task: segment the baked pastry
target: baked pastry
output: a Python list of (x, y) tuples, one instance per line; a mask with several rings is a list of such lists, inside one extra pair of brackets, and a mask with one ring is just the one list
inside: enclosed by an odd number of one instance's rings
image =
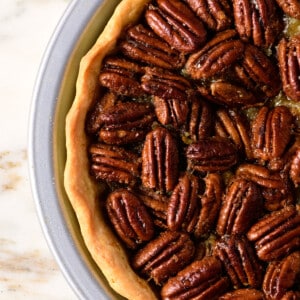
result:
[[(67, 157), (64, 181), (66, 191), (77, 217), (85, 244), (111, 286), (117, 293), (129, 299), (214, 299), (231, 293), (271, 299), (284, 295), (299, 297), (299, 276), (294, 276), (288, 287), (276, 283), (276, 278), (265, 288), (261, 288), (267, 264), (282, 260), (300, 249), (300, 208), (296, 194), (300, 181), (300, 131), (299, 84), (300, 38), (284, 36), (285, 22), (275, 1), (258, 0), (258, 7), (247, 0), (182, 1), (176, 0), (122, 0), (93, 47), (82, 60), (76, 86), (76, 96), (66, 119), (66, 139)], [(300, 267), (296, 263), (292, 272), (299, 275)], [(275, 49), (281, 39), (278, 60)], [(297, 59), (291, 58), (291, 51), (296, 52)], [(241, 18), (248, 21), (243, 29)], [(280, 225), (290, 229), (289, 235)], [(281, 274), (280, 281), (288, 274)]]

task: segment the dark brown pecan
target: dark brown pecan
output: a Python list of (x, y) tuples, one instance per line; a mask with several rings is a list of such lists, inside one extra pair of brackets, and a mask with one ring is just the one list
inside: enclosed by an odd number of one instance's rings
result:
[(264, 295), (261, 291), (254, 289), (248, 288), (244, 288), (246, 289), (238, 289), (234, 291), (231, 291), (225, 294), (218, 298), (218, 300), (246, 300), (244, 299), (251, 300), (265, 300)]
[(275, 63), (258, 48), (250, 44), (245, 45), (244, 55), (242, 61), (235, 66), (236, 75), (246, 88), (251, 91), (255, 92), (261, 97), (262, 97), (261, 101), (266, 98), (276, 96), (279, 92), (281, 88), (281, 83), (279, 73)]
[(146, 207), (151, 215), (155, 225), (165, 230), (167, 229), (167, 210), (169, 201), (168, 197), (154, 191), (141, 189), (140, 191), (139, 189), (139, 197)]
[(254, 104), (260, 101), (253, 92), (245, 88), (240, 84), (238, 84), (219, 79), (220, 80), (213, 81), (208, 85), (202, 86), (198, 84), (198, 91), (206, 98), (215, 103), (223, 105), (230, 107), (234, 107), (238, 106), (245, 105), (245, 106)]
[(205, 44), (206, 45), (197, 52), (193, 54), (189, 57), (185, 67), (187, 74), (191, 76), (194, 79), (207, 79), (213, 77), (213, 76), (222, 72), (232, 65), (235, 62), (240, 59), (244, 51), (244, 45), (242, 41), (237, 38), (237, 34), (235, 30), (226, 30), (215, 35), (215, 37)]
[(209, 137), (212, 131), (213, 115), (212, 109), (211, 105), (206, 101), (197, 95), (192, 97), (189, 109), (189, 113), (186, 121), (186, 125), (184, 129), (190, 139), (195, 142), (200, 139)]
[(145, 137), (151, 126), (155, 118), (154, 110), (152, 105), (148, 103), (126, 102), (120, 102), (115, 105), (106, 109), (104, 109), (99, 117), (99, 122), (101, 126), (98, 134), (99, 140), (105, 143), (110, 144), (121, 145), (136, 142), (141, 140)]
[(259, 165), (249, 164), (241, 164), (237, 170), (236, 175), (241, 177), (247, 180), (252, 181), (259, 185), (261, 187), (263, 198), (264, 196), (265, 201), (264, 205), (266, 209), (271, 211), (279, 209), (287, 205), (295, 203), (291, 193), (291, 188), (286, 172), (281, 172), (271, 171), (267, 168)]
[(300, 281), (300, 250), (289, 255), (282, 260), (278, 261), (271, 262), (268, 266), (264, 277), (263, 286), (263, 290), (266, 296), (266, 300), (281, 300), (286, 293), (290, 290), (294, 288), (299, 287)]
[(257, 115), (252, 124), (252, 145), (254, 158), (258, 159), (264, 162), (279, 159), (284, 153), (289, 142), (291, 138), (293, 121), (293, 117), (290, 111), (287, 107), (283, 106), (278, 106), (272, 109), (264, 105), (259, 111)]
[(175, 99), (184, 101), (187, 99), (189, 92), (191, 88), (190, 82), (182, 76), (163, 69), (146, 67), (146, 72), (142, 79), (142, 86), (143, 90), (149, 94), (165, 99)]
[(196, 17), (191, 9), (185, 4), (177, 0), (156, 0), (158, 7), (151, 5), (149, 7), (145, 14), (146, 21), (155, 33), (177, 50), (184, 53), (189, 53), (198, 49), (201, 44), (206, 40), (206, 31), (200, 19)]
[(153, 103), (155, 108), (155, 112), (158, 120), (161, 124), (166, 125), (171, 125), (175, 128), (177, 129), (185, 123), (188, 115), (189, 109), (189, 105), (188, 100), (169, 99), (165, 99), (158, 97), (154, 97), (153, 99)]
[(201, 205), (200, 212), (197, 223), (194, 229), (194, 234), (196, 238), (207, 237), (212, 230), (218, 216), (221, 204), (222, 197), (223, 185), (221, 176), (217, 173), (209, 173), (205, 178), (205, 191), (201, 198)]
[(206, 172), (223, 171), (228, 169), (237, 163), (237, 150), (234, 144), (233, 144), (227, 139), (219, 138), (211, 137), (213, 138), (200, 139), (196, 143), (190, 144), (187, 148), (186, 155), (188, 160), (189, 168), (195, 170), (202, 172)]
[(262, 198), (260, 190), (256, 184), (252, 182), (239, 178), (235, 179), (229, 187), (223, 200), (216, 229), (217, 233), (221, 236), (225, 234), (242, 234), (246, 233), (253, 224), (262, 213), (263, 209), (263, 205)]
[(173, 49), (164, 41), (159, 38), (153, 31), (149, 30), (142, 25), (139, 24), (129, 29), (126, 33), (125, 40), (120, 43), (119, 47), (123, 54), (135, 60), (140, 61), (147, 64), (159, 67), (169, 69), (177, 69), (183, 67), (185, 60), (184, 55)]
[(284, 12), (286, 14), (289, 16), (294, 17), (292, 18), (300, 19), (300, 4), (298, 0), (276, 0), (278, 4)]
[(232, 11), (230, 3), (228, 0), (186, 0), (186, 1), (192, 9), (208, 28), (215, 31), (221, 31), (227, 29), (231, 26), (233, 20), (232, 15)]
[(99, 77), (100, 84), (105, 87), (117, 94), (136, 97), (143, 96), (145, 93), (141, 87), (140, 81), (140, 77), (144, 74), (144, 69), (137, 64), (127, 60), (120, 58), (114, 57), (110, 57), (105, 60)]
[(194, 262), (181, 271), (174, 277), (169, 279), (162, 289), (161, 294), (163, 300), (187, 300), (192, 299), (203, 300), (208, 299), (212, 300), (216, 299), (229, 289), (229, 281), (227, 277), (222, 277), (222, 266), (219, 260), (212, 256)]
[(177, 145), (176, 141), (167, 129), (160, 127), (158, 127), (151, 132), (147, 134), (142, 153), (142, 172), (141, 177), (144, 187), (157, 190), (163, 192), (168, 192), (172, 191), (176, 184), (178, 179), (178, 167), (179, 159)]
[(297, 187), (300, 185), (300, 148), (298, 148), (295, 153), (293, 157), (292, 156), (290, 171), (290, 177), (296, 188)]
[(119, 236), (126, 244), (129, 248), (134, 249), (139, 245), (144, 242), (148, 241), (153, 238), (154, 233), (154, 229), (153, 222), (146, 208), (137, 196), (131, 192), (125, 189), (119, 189), (109, 194), (106, 203), (106, 207), (110, 220)]
[(99, 132), (100, 129), (102, 124), (101, 117), (102, 112), (110, 107), (114, 106), (118, 101), (118, 96), (112, 92), (108, 92), (95, 101), (88, 113), (86, 120), (86, 130), (88, 134), (95, 135)]
[(239, 34), (243, 40), (250, 42), (259, 47), (269, 48), (274, 44), (279, 35), (282, 31), (284, 27), (283, 21), (279, 14), (278, 15), (276, 4), (274, 0), (257, 0), (254, 2), (250, 0), (233, 0), (233, 10), (234, 14), (235, 26)]
[(254, 182), (263, 187), (277, 189), (281, 191), (283, 193), (285, 193), (288, 186), (286, 180), (284, 180), (284, 175), (278, 172), (273, 172), (263, 166), (251, 164), (243, 164), (238, 167), (236, 174), (241, 177)]
[(187, 234), (174, 231), (166, 231), (161, 233), (158, 238), (152, 240), (133, 257), (132, 265), (135, 270), (147, 277), (154, 280), (156, 284), (160, 285), (170, 277), (173, 276), (190, 263), (195, 251), (195, 246)]
[(134, 185), (140, 175), (139, 169), (141, 164), (140, 158), (135, 154), (120, 147), (107, 145), (98, 143), (99, 144), (94, 144), (89, 148), (89, 152), (91, 159), (91, 171), (94, 177), (98, 180), (104, 180), (110, 182), (115, 182), (123, 184)]
[(240, 113), (235, 109), (231, 109), (227, 110), (221, 107), (216, 113), (215, 128), (215, 132), (216, 136), (218, 136), (231, 139), (236, 146), (240, 154), (250, 160), (253, 157), (250, 138), (249, 131), (249, 124), (247, 118), (241, 113)]
[[(295, 101), (300, 101), (300, 84), (299, 80), (300, 72), (300, 35), (297, 35), (289, 41), (287, 39), (283, 38), (280, 42), (277, 49), (278, 53), (278, 60), (280, 71), (283, 88), (283, 90), (288, 97)], [(298, 3), (299, 7), (299, 14), (300, 12), (300, 3)]]
[(300, 250), (300, 212), (294, 205), (289, 205), (280, 210), (272, 212), (264, 217), (251, 227), (247, 234), (248, 239), (252, 242), (254, 242), (258, 257), (264, 261), (270, 261), (279, 259), (295, 250)]
[(199, 180), (196, 176), (186, 173), (184, 173), (179, 179), (178, 183), (174, 189), (169, 201), (167, 213), (167, 223), (170, 230), (178, 230), (183, 229), (187, 231), (187, 232), (191, 232), (193, 229), (197, 220), (199, 209), (199, 192), (200, 187), (199, 184)]
[(227, 273), (231, 280), (235, 288), (248, 287), (256, 288), (260, 288), (262, 281), (262, 267), (259, 262), (255, 255), (254, 250), (251, 245), (246, 238), (232, 235), (231, 236), (225, 235), (217, 244), (215, 249), (215, 253), (220, 260), (222, 261)]

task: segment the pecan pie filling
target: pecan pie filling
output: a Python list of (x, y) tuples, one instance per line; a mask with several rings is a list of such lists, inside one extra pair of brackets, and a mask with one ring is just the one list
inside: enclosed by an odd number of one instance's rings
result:
[[(140, 11), (137, 17), (122, 27), (115, 43), (105, 54), (95, 69), (97, 81), (84, 117), (84, 130), (87, 141), (85, 147), (89, 180), (102, 191), (96, 195), (93, 209), (101, 211), (100, 218), (110, 230), (118, 248), (125, 253), (125, 263), (153, 293), (133, 295), (124, 290), (115, 288), (123, 296), (134, 299), (282, 299), (300, 299), (300, 58), (300, 30), (291, 33), (290, 24), (300, 18), (300, 5), (298, 0), (157, 0), (153, 1), (139, 1)], [(120, 281), (117, 262), (107, 277), (110, 283)], [(109, 262), (103, 267), (99, 261), (100, 269), (110, 269)], [(96, 252), (112, 251), (100, 247)], [(85, 217), (88, 223), (94, 212)], [(133, 282), (131, 289), (140, 289)], [(76, 212), (77, 204), (72, 203)]]

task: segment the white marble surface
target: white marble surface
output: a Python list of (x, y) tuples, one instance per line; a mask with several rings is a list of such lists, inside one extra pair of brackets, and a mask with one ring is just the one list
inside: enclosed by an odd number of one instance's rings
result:
[(45, 241), (37, 216), (34, 202), (32, 197), (28, 175), (27, 156), (27, 134), (29, 111), (34, 83), (40, 62), (44, 51), (54, 29), (65, 9), (72, 0), (0, 0), (0, 299), (76, 299), (75, 294), (68, 285), (52, 256)]

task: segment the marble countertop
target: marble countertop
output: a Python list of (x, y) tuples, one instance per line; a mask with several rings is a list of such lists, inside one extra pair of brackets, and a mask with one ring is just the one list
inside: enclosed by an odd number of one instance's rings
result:
[(68, 285), (48, 248), (37, 217), (35, 204), (31, 192), (28, 172), (27, 149), (27, 133), (29, 113), (33, 88), (39, 65), (48, 42), (55, 27), (67, 6), (72, 0), (0, 0), (0, 95), (0, 126), (1, 130), (0, 155), (0, 283), (0, 299), (76, 299), (75, 294)]

